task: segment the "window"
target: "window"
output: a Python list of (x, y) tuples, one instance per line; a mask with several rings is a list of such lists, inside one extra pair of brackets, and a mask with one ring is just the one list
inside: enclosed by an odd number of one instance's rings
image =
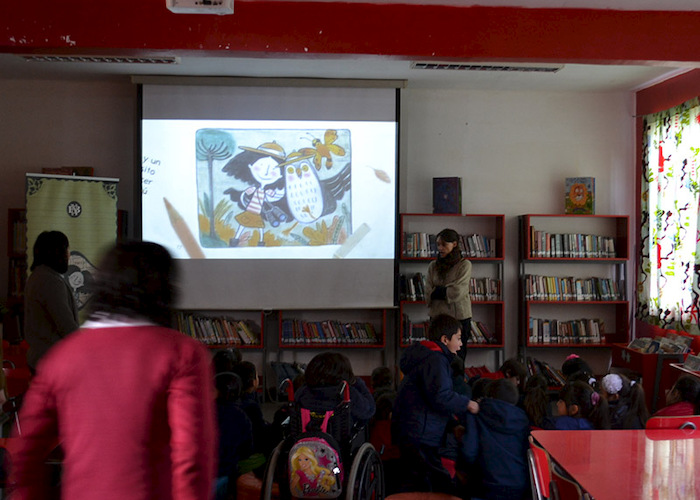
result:
[(664, 327), (697, 331), (698, 320), (699, 278), (700, 274), (698, 216), (700, 191), (698, 174), (700, 149), (700, 101), (696, 98), (674, 108), (644, 117), (643, 160), (644, 175), (642, 180), (641, 207), (641, 252), (637, 291), (638, 295), (637, 318)]

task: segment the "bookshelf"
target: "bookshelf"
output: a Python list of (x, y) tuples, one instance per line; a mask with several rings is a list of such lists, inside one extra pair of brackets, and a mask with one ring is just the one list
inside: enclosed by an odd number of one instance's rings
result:
[(263, 312), (259, 311), (200, 311), (178, 310), (175, 315), (175, 328), (187, 335), (198, 340), (211, 349), (234, 347), (241, 349), (262, 349), (264, 345), (263, 324)]
[(519, 216), (520, 228), (520, 272), (520, 314), (521, 350), (524, 357), (527, 348), (611, 347), (615, 343), (626, 343), (629, 339), (629, 303), (626, 297), (626, 268), (629, 257), (629, 217), (610, 215), (580, 215), (528, 214)]
[(468, 349), (486, 349), (495, 351), (498, 365), (502, 361), (504, 344), (504, 330), (503, 272), (505, 240), (505, 216), (498, 214), (437, 214), (405, 213), (400, 215), (400, 227), (399, 290), (400, 294), (398, 344), (400, 348), (409, 346), (412, 342), (422, 339), (422, 332), (426, 330), (429, 318), (427, 304), (419, 285), (410, 283), (424, 281), (429, 263), (436, 258), (435, 235), (445, 228), (451, 228), (457, 231), (463, 239), (460, 246), (472, 264), (472, 323), (494, 341), (490, 343), (476, 336), (463, 333), (463, 339), (468, 339)]
[(361, 311), (341, 309), (337, 310), (306, 310), (280, 311), (279, 318), (279, 349), (360, 349), (364, 348), (381, 349), (385, 347), (385, 337), (387, 318), (385, 309), (365, 309)]
[(7, 294), (9, 307), (23, 305), (24, 290), (26, 282), (28, 263), (27, 264), (26, 209), (20, 209), (10, 208), (8, 211), (8, 235), (7, 239), (8, 271), (8, 289)]

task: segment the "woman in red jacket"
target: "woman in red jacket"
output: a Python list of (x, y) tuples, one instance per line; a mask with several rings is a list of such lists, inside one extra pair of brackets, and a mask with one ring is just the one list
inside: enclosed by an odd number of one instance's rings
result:
[(171, 281), (175, 263), (164, 248), (152, 242), (120, 243), (107, 254), (99, 267), (90, 320), (51, 349), (37, 366), (37, 373), (25, 397), (20, 416), (22, 434), (10, 449), (13, 499), (45, 498), (46, 482), (37, 479), (51, 447), (59, 441), (64, 455), (60, 498), (75, 500), (99, 499), (164, 500), (178, 499), (199, 500), (211, 498), (216, 456), (215, 422), (212, 371), (209, 353), (197, 341), (168, 328), (174, 295)]

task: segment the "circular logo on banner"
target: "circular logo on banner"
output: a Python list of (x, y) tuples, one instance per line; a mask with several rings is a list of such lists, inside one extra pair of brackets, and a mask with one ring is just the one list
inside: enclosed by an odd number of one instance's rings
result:
[(70, 201), (72, 202), (69, 202), (66, 209), (69, 216), (73, 218), (76, 218), (80, 216), (82, 212), (82, 207), (79, 202), (75, 201)]

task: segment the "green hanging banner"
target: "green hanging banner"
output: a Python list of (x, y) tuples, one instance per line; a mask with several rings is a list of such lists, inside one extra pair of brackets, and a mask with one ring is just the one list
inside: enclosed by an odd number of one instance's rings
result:
[(117, 195), (118, 179), (38, 174), (26, 174), (27, 244), (29, 266), (32, 261), (32, 248), (37, 237), (41, 232), (55, 230), (63, 232), (68, 237), (70, 245), (70, 255), (69, 266), (66, 276), (73, 290), (79, 310), (83, 309), (90, 297), (90, 287), (96, 266), (104, 251), (116, 242), (117, 232)]

